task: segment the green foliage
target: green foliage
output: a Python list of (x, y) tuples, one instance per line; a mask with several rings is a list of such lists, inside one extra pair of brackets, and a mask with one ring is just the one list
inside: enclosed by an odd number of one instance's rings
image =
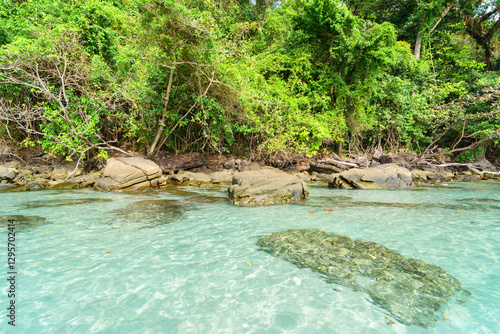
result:
[(475, 160), (483, 155), (485, 150), (483, 147), (479, 147), (473, 150), (466, 150), (460, 153), (455, 159), (457, 162), (461, 163), (474, 162)]
[[(487, 64), (493, 65), (498, 37), (496, 33), (487, 36), (492, 59), (485, 62), (485, 46), (480, 42), (476, 23), (494, 7), (478, 2), (460, 1), (460, 9), (455, 6), (439, 21), (449, 1), (326, 0), (276, 1), (174, 0), (27, 0), (0, 2), (0, 114), (7, 131), (0, 134), (27, 145), (38, 142), (46, 151), (71, 157), (84, 153), (106, 158), (112, 144), (156, 154), (162, 149), (177, 151), (190, 150), (251, 155), (256, 152), (264, 156), (293, 153), (310, 156), (343, 143), (350, 149), (368, 149), (378, 145), (390, 150), (408, 149), (421, 150), (445, 132), (437, 144), (455, 149), (474, 145), (456, 158), (465, 161), (474, 157), (482, 145), (494, 145), (498, 137), (498, 98), (499, 72), (486, 70)], [(412, 54), (418, 32), (423, 37), (423, 57), (418, 61)], [(494, 27), (496, 16), (483, 21), (484, 32)]]

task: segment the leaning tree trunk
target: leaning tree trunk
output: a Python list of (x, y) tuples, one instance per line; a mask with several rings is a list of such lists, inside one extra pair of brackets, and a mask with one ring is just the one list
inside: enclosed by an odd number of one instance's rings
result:
[(419, 28), (415, 44), (414, 55), (416, 59), (420, 59), (421, 53), (422, 35), (422, 30), (423, 29)]

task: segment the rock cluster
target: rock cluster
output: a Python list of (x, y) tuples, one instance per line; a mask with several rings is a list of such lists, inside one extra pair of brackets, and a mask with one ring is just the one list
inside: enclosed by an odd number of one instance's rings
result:
[[(197, 153), (174, 156), (167, 156), (159, 159), (155, 162), (138, 156), (107, 159), (106, 166), (100, 166), (100, 170), (85, 172), (83, 164), (77, 165), (76, 161), (59, 162), (51, 165), (26, 165), (18, 161), (11, 161), (0, 165), (0, 191), (4, 192), (49, 189), (59, 190), (92, 187), (102, 191), (131, 191), (155, 188), (166, 188), (170, 186), (216, 186), (232, 184), (234, 174), (240, 172), (260, 172), (269, 168), (258, 163), (229, 157), (213, 156), (204, 156)], [(360, 156), (355, 159), (344, 159), (334, 154), (316, 161), (301, 163), (286, 169), (304, 182), (318, 181), (328, 183), (330, 187), (348, 189), (389, 189), (406, 188), (415, 185), (432, 185), (452, 181), (500, 180), (500, 174), (497, 168), (485, 159), (471, 164), (448, 163), (437, 165), (425, 160), (419, 160), (412, 156), (385, 155), (378, 151), (370, 157)], [(292, 199), (296, 198), (299, 187), (295, 186)], [(285, 202), (289, 200), (282, 199), (269, 202)], [(238, 194), (235, 192), (234, 202), (238, 202)], [(256, 186), (262, 188), (257, 181)], [(298, 181), (293, 177), (293, 183)], [(303, 193), (298, 198), (304, 197)]]
[(274, 233), (261, 238), (256, 244), (275, 257), (291, 262), (301, 268), (309, 268), (322, 274), (327, 283), (336, 284), (351, 288), (356, 291), (367, 293), (372, 298), (373, 302), (391, 313), (395, 319), (406, 325), (416, 325), (424, 327), (431, 327), (437, 321), (440, 308), (448, 302), (455, 293), (462, 289), (459, 280), (446, 273), (442, 268), (419, 260), (406, 257), (377, 243), (350, 239), (349, 237), (312, 229), (300, 229)]
[(268, 169), (263, 169), (256, 171), (247, 171), (234, 174), (232, 184), (228, 190), (228, 196), (230, 201), (237, 205), (252, 206), (285, 203), (296, 200), (303, 199), (309, 195), (308, 187), (305, 182), (300, 179), (296, 176), (279, 171)]
[(407, 169), (394, 164), (385, 164), (380, 166), (363, 169), (352, 169), (333, 176), (328, 185), (333, 188), (348, 189), (402, 189), (412, 187), (413, 185), (411, 172)]

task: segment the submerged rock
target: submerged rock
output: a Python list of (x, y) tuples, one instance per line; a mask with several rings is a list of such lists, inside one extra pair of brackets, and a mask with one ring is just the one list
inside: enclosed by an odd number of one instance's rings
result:
[(412, 177), (411, 172), (407, 169), (394, 164), (385, 164), (380, 166), (363, 169), (351, 169), (333, 177), (329, 183), (330, 188), (351, 189), (401, 189), (413, 187)]
[(80, 188), (76, 182), (68, 181), (62, 181), (53, 184), (49, 187), (53, 190), (67, 190)]
[(466, 203), (471, 206), (478, 207), (478, 206), (485, 209), (500, 209), (500, 200), (495, 199), (483, 198), (465, 198), (467, 199), (462, 199), (458, 201)]
[(248, 206), (254, 206), (263, 205), (284, 203), (296, 200), (303, 199), (309, 195), (309, 191), (305, 182), (301, 180), (296, 176), (273, 170), (264, 169), (256, 171), (248, 171), (234, 174), (232, 184), (228, 189), (228, 199), (237, 205)]
[(299, 229), (282, 232), (277, 232), (261, 238), (256, 244), (273, 256), (286, 260), (302, 268), (306, 267), (325, 275), (326, 282), (337, 284), (368, 294), (374, 302), (389, 312), (400, 322), (407, 325), (416, 325), (424, 327), (430, 327), (437, 321), (440, 308), (448, 302), (455, 293), (462, 289), (459, 280), (446, 273), (442, 268), (419, 260), (406, 257), (377, 243), (350, 239), (349, 237), (312, 229)]
[[(167, 200), (163, 199), (161, 200), (145, 200), (134, 202), (120, 209), (114, 210), (113, 212), (116, 216), (118, 220), (124, 223), (137, 225), (141, 228), (153, 227), (170, 223), (177, 221), (181, 219), (186, 207), (181, 201), (173, 200)], [(117, 221), (113, 221), (113, 224), (117, 224)]]
[(180, 187), (172, 187), (168, 188), (162, 189), (163, 192), (165, 192), (169, 193), (173, 195), (182, 196), (196, 196), (200, 194), (198, 193), (193, 191), (189, 191), (185, 190)]
[(49, 207), (68, 206), (86, 204), (90, 203), (103, 202), (111, 202), (113, 199), (91, 198), (85, 198), (81, 199), (55, 199), (40, 201), (35, 201), (27, 202), (19, 206), (23, 209), (31, 209), (45, 207)]
[(8, 220), (10, 219), (14, 219), (15, 231), (20, 232), (25, 231), (40, 225), (47, 223), (46, 218), (38, 216), (13, 215), (12, 215), (0, 215), (0, 227), (3, 231), (7, 231), (7, 227), (9, 223)]
[(349, 199), (342, 199), (343, 196), (335, 196), (338, 198), (334, 198), (329, 201), (318, 201), (296, 202), (295, 205), (301, 205), (309, 207), (318, 207), (333, 206), (337, 208), (366, 207), (385, 207), (427, 211), (430, 209), (446, 209), (456, 211), (480, 211), (485, 212), (487, 211), (485, 205), (481, 205), (476, 203), (459, 204), (437, 203), (409, 203), (387, 202), (352, 201)]

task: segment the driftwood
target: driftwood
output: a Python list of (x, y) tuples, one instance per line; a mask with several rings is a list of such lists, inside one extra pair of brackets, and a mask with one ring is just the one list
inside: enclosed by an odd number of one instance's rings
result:
[(316, 162), (311, 162), (310, 165), (309, 171), (313, 172), (314, 171), (320, 173), (340, 173), (351, 168), (359, 167), (358, 165), (353, 163), (342, 162), (337, 160), (331, 159), (324, 159)]

